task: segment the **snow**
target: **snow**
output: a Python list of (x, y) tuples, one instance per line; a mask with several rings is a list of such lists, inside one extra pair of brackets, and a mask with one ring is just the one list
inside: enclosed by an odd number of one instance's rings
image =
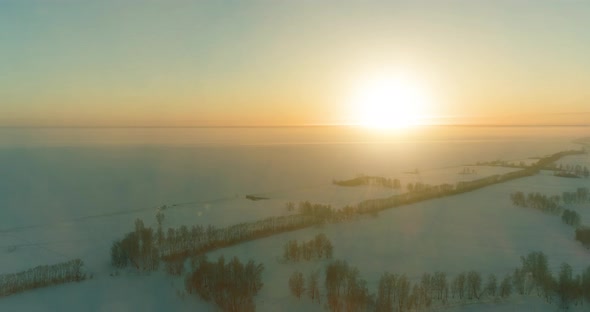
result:
[(576, 166), (575, 165), (587, 166), (586, 167), (590, 168), (590, 155), (586, 154), (582, 155), (578, 155), (568, 156), (561, 159), (556, 162), (557, 166), (561, 165), (565, 166), (570, 165)]
[[(278, 263), (284, 243), (292, 239), (307, 240), (319, 233), (325, 233), (334, 245), (334, 259), (343, 259), (360, 270), (361, 276), (367, 280), (371, 290), (374, 291), (381, 274), (387, 271), (405, 275), (417, 281), (423, 273), (445, 272), (451, 277), (464, 271), (475, 270), (486, 276), (492, 272), (501, 278), (520, 265), (520, 257), (534, 251), (542, 251), (548, 256), (550, 267), (555, 274), (562, 262), (568, 262), (577, 273), (588, 267), (590, 252), (574, 240), (572, 228), (562, 223), (560, 218), (544, 214), (532, 209), (516, 207), (510, 203), (509, 194), (516, 189), (528, 189), (532, 191), (559, 190), (555, 183), (556, 176), (536, 176), (497, 185), (457, 196), (442, 198), (385, 211), (373, 218), (363, 218), (358, 221), (305, 229), (239, 245), (214, 252), (208, 256), (215, 258), (221, 255), (228, 257), (237, 256), (244, 259), (251, 258), (264, 263), (266, 267), (264, 274), (265, 286), (257, 298), (257, 305), (260, 311), (273, 311), (279, 303), (290, 296), (286, 282), (289, 275), (296, 270), (308, 273), (324, 266), (325, 262), (289, 264)], [(550, 305), (544, 309), (553, 309)]]
[[(458, 182), (465, 181), (471, 181), (480, 179), (494, 175), (502, 175), (511, 172), (522, 170), (519, 168), (511, 168), (491, 166), (454, 166), (450, 167), (421, 171), (417, 174), (412, 173), (412, 174), (407, 173), (403, 174), (401, 180), (403, 185), (407, 185), (407, 183), (413, 183), (420, 182), (432, 185), (438, 185), (447, 183), (454, 185)], [(465, 167), (476, 172), (472, 174), (461, 174)]]
[(179, 295), (178, 290), (182, 289), (182, 284), (161, 272), (157, 272), (150, 275), (134, 275), (128, 274), (124, 276), (98, 276), (80, 283), (73, 283), (35, 290), (3, 298), (0, 301), (0, 310), (5, 311), (105, 311), (166, 311), (170, 310), (177, 311), (211, 311), (215, 308), (208, 303), (202, 301), (193, 296)]
[[(166, 204), (164, 228), (193, 224), (223, 226), (287, 214), (285, 203), (307, 200), (339, 207), (366, 199), (390, 196), (403, 191), (372, 186), (342, 187), (331, 184), (332, 179), (350, 179), (360, 173), (401, 179), (402, 183), (421, 182), (429, 184), (453, 183), (519, 170), (514, 168), (471, 166), (478, 173), (473, 175), (457, 174), (468, 164), (499, 159), (521, 160), (575, 147), (562, 137), (545, 140), (538, 139), (398, 142), (364, 144), (266, 145), (262, 144), (210, 146), (128, 146), (127, 140), (116, 146), (102, 146), (99, 139), (88, 145), (64, 145), (60, 136), (51, 146), (25, 145), (0, 146), (0, 274), (81, 257), (93, 278), (85, 282), (36, 290), (0, 299), (0, 311), (90, 310), (101, 311), (147, 310), (213, 310), (212, 306), (184, 293), (182, 280), (159, 272), (143, 276), (125, 270), (118, 276), (109, 276), (116, 271), (109, 265), (109, 250), (113, 241), (132, 229), (134, 220), (141, 217), (148, 226), (155, 226), (155, 215), (162, 205)], [(291, 264), (279, 263), (284, 243), (290, 239), (307, 240), (319, 233), (325, 233), (334, 245), (334, 257), (357, 267), (373, 292), (382, 272), (403, 273), (416, 280), (423, 272), (445, 271), (449, 276), (468, 270), (504, 275), (520, 264), (520, 257), (532, 251), (542, 251), (548, 255), (554, 273), (565, 260), (578, 272), (588, 265), (590, 252), (574, 241), (572, 228), (563, 224), (560, 219), (534, 210), (512, 206), (508, 196), (513, 191), (539, 192), (551, 195), (590, 185), (590, 179), (556, 178), (548, 171), (535, 176), (495, 185), (469, 193), (419, 203), (382, 212), (376, 217), (364, 217), (356, 221), (310, 228), (257, 240), (210, 253), (209, 258), (239, 256), (242, 260), (253, 259), (264, 263), (263, 288), (255, 300), (259, 311), (321, 311), (322, 306), (293, 298), (287, 287), (288, 276), (296, 269), (308, 273), (325, 266), (326, 261)], [(520, 310), (526, 302), (526, 310), (554, 311), (554, 307), (534, 298), (515, 298), (506, 303), (462, 306), (449, 309), (455, 311)], [(588, 156), (569, 156), (562, 163), (589, 165)], [(590, 209), (575, 206), (582, 216), (582, 223), (590, 224)], [(251, 201), (244, 198), (248, 194), (270, 197), (269, 200)], [(421, 174), (403, 174), (417, 168)]]

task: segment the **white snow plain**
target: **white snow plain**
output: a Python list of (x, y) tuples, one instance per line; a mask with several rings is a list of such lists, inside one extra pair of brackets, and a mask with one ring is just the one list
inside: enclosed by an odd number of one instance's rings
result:
[[(360, 173), (401, 179), (402, 183), (421, 182), (430, 184), (451, 183), (518, 170), (513, 168), (468, 166), (477, 170), (477, 175), (458, 175), (465, 165), (498, 159), (519, 160), (577, 147), (561, 137), (553, 140), (436, 142), (381, 144), (310, 145), (223, 147), (107, 147), (101, 146), (1, 147), (0, 152), (0, 193), (0, 274), (20, 271), (40, 265), (81, 257), (93, 278), (83, 282), (35, 290), (0, 299), (0, 311), (115, 311), (214, 310), (213, 306), (185, 293), (182, 280), (159, 272), (140, 274), (124, 269), (118, 276), (110, 265), (109, 252), (112, 242), (133, 229), (133, 220), (140, 217), (148, 225), (155, 226), (155, 213), (166, 203), (164, 227), (195, 224), (223, 226), (286, 214), (285, 203), (305, 200), (330, 204), (339, 207), (366, 199), (384, 197), (403, 191), (377, 187), (341, 187), (330, 184), (332, 179), (349, 179)], [(559, 218), (530, 209), (513, 207), (508, 196), (513, 191), (539, 192), (551, 195), (590, 186), (590, 180), (559, 178), (543, 171), (538, 175), (488, 187), (469, 193), (422, 202), (381, 212), (378, 216), (285, 233), (211, 252), (209, 258), (238, 256), (242, 260), (253, 259), (264, 263), (263, 288), (256, 298), (257, 311), (322, 311), (323, 307), (306, 299), (298, 300), (288, 293), (287, 278), (295, 269), (307, 273), (325, 267), (326, 261), (286, 264), (279, 261), (284, 243), (291, 239), (305, 240), (324, 232), (334, 244), (334, 259), (341, 259), (358, 268), (373, 292), (382, 272), (405, 274), (414, 279), (426, 272), (444, 271), (450, 276), (470, 269), (502, 276), (520, 265), (520, 257), (532, 251), (544, 251), (555, 274), (562, 262), (568, 262), (577, 274), (589, 264), (590, 252), (574, 240), (572, 228), (563, 224)], [(452, 311), (553, 311), (558, 308), (535, 297), (514, 297), (506, 302), (448, 307)], [(560, 163), (589, 165), (588, 156), (562, 158)], [(590, 222), (590, 206), (573, 207), (582, 214), (582, 223)], [(244, 198), (247, 193), (265, 196), (270, 200), (251, 201)], [(420, 175), (403, 173), (419, 168)]]

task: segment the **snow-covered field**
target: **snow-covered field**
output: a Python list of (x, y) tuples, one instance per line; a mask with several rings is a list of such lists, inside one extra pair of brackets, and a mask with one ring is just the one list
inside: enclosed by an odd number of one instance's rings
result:
[[(402, 183), (419, 182), (430, 184), (454, 183), (517, 170), (512, 168), (469, 166), (478, 172), (472, 175), (459, 175), (465, 164), (500, 159), (525, 159), (575, 147), (568, 139), (530, 140), (521, 139), (513, 141), (492, 140), (487, 141), (356, 144), (268, 145), (219, 147), (153, 146), (118, 147), (100, 145), (35, 147), (10, 145), (0, 146), (0, 274), (19, 271), (43, 264), (50, 264), (78, 257), (83, 259), (93, 278), (85, 282), (36, 290), (0, 299), (0, 311), (48, 311), (203, 310), (213, 310), (212, 306), (184, 293), (182, 281), (159, 272), (146, 275), (124, 272), (118, 276), (110, 276), (114, 271), (109, 263), (109, 249), (113, 241), (132, 229), (134, 219), (142, 218), (147, 225), (155, 225), (155, 213), (166, 203), (164, 227), (194, 224), (224, 226), (288, 213), (284, 204), (305, 200), (330, 204), (339, 207), (366, 199), (390, 196), (400, 191), (379, 187), (340, 187), (331, 184), (332, 179), (349, 179), (360, 173), (401, 179)], [(515, 191), (557, 194), (583, 186), (590, 187), (590, 180), (559, 178), (544, 172), (536, 176), (512, 181), (457, 196), (428, 201), (382, 212), (378, 216), (287, 233), (211, 252), (209, 258), (239, 256), (243, 261), (251, 258), (264, 263), (263, 288), (255, 300), (259, 311), (304, 310), (322, 310), (321, 306), (294, 299), (288, 292), (287, 278), (295, 269), (307, 272), (324, 267), (326, 261), (283, 265), (278, 260), (285, 242), (291, 239), (309, 239), (318, 233), (325, 233), (334, 245), (334, 259), (341, 259), (358, 268), (373, 292), (382, 272), (404, 273), (415, 279), (425, 272), (444, 271), (451, 276), (462, 271), (474, 269), (486, 275), (493, 272), (500, 276), (518, 266), (520, 257), (531, 251), (542, 251), (549, 256), (551, 268), (556, 271), (561, 262), (568, 261), (578, 273), (590, 263), (590, 252), (574, 241), (572, 229), (556, 218), (531, 209), (512, 207), (508, 195)], [(450, 309), (464, 311), (556, 309), (535, 298), (517, 298), (499, 305), (472, 305)], [(563, 163), (589, 165), (588, 156), (564, 157)], [(576, 207), (582, 216), (582, 223), (590, 224), (590, 207)], [(247, 193), (265, 196), (270, 200), (251, 201), (244, 198)], [(417, 168), (421, 174), (403, 174)]]
[[(502, 276), (510, 272), (520, 264), (520, 257), (532, 251), (542, 251), (548, 256), (550, 268), (557, 273), (561, 262), (567, 262), (579, 273), (590, 264), (590, 252), (574, 240), (572, 228), (563, 224), (559, 218), (530, 209), (515, 207), (510, 203), (509, 195), (513, 190), (561, 192), (572, 188), (556, 183), (556, 176), (535, 176), (485, 188), (474, 192), (420, 203), (386, 211), (375, 218), (366, 218), (356, 222), (328, 225), (275, 236), (264, 240), (251, 242), (214, 252), (209, 256), (214, 258), (221, 255), (255, 259), (266, 264), (264, 275), (266, 286), (261, 292), (257, 300), (257, 305), (261, 311), (277, 311), (286, 299), (296, 306), (300, 302), (291, 300), (286, 281), (291, 273), (296, 270), (307, 272), (320, 268), (326, 263), (281, 264), (275, 260), (281, 256), (283, 244), (291, 239), (309, 239), (318, 233), (324, 233), (334, 242), (334, 258), (347, 260), (350, 264), (357, 267), (374, 291), (382, 272), (403, 273), (418, 280), (424, 272), (443, 271), (452, 276), (464, 271), (476, 270), (487, 276), (490, 272)], [(264, 253), (256, 252), (265, 249)]]

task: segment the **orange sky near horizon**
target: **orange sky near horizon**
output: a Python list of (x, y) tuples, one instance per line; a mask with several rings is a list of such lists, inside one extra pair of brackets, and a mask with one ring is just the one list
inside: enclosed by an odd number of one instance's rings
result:
[[(590, 4), (579, 1), (559, 2), (546, 0), (513, 2), (453, 1), (442, 4), (437, 1), (366, 1), (279, 2), (260, 0), (229, 4), (216, 1), (150, 1), (138, 3), (107, 0), (98, 2), (83, 0), (74, 2), (16, 1), (0, 2), (0, 36), (3, 56), (0, 61), (0, 126), (256, 126), (356, 124), (364, 103), (350, 104), (359, 85), (384, 72), (408, 72), (428, 94), (430, 101), (420, 117), (425, 124), (590, 124), (590, 35)], [(392, 103), (400, 107), (409, 103)], [(389, 115), (400, 110), (388, 110)]]

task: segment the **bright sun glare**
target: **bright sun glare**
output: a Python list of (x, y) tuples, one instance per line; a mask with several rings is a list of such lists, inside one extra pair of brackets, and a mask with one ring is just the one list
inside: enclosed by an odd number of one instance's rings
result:
[(383, 128), (387, 129), (396, 128), (403, 128), (418, 125), (424, 123), (425, 115), (430, 105), (430, 98), (427, 92), (419, 82), (409, 77), (408, 76), (397, 76), (377, 77), (367, 80), (360, 84), (354, 96), (353, 103), (356, 123), (363, 126), (374, 128)]

